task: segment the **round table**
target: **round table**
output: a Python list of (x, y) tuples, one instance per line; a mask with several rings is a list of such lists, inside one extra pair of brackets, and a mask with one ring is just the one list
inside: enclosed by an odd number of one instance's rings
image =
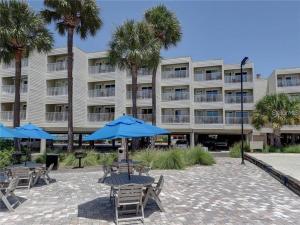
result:
[(128, 174), (116, 174), (105, 178), (104, 182), (103, 183), (107, 185), (115, 187), (128, 184), (141, 184), (144, 186), (148, 186), (154, 183), (154, 178), (149, 176), (135, 175), (130, 175), (130, 179), (129, 180)]

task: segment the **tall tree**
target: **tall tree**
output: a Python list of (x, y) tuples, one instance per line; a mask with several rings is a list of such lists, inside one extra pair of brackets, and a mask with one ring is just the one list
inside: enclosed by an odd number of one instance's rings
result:
[(271, 127), (273, 130), (273, 142), (276, 147), (281, 147), (281, 142), (280, 138), (281, 134), (281, 128), (285, 125), (291, 125), (300, 124), (300, 104), (299, 100), (290, 98), (287, 94), (274, 94), (272, 95), (267, 95), (257, 103), (253, 112), (252, 118), (252, 122), (253, 126), (257, 129), (261, 129), (263, 127)]
[[(176, 46), (181, 39), (182, 34), (181, 31), (181, 26), (179, 21), (174, 13), (168, 10), (166, 6), (160, 5), (152, 8), (146, 11), (144, 16), (146, 21), (149, 25), (153, 31), (154, 35), (160, 44), (160, 49), (168, 49), (173, 46)], [(150, 66), (152, 70), (152, 124), (156, 125), (156, 75), (158, 66), (160, 60), (156, 56), (155, 52), (151, 61)]]
[[(15, 62), (15, 92), (14, 113), (13, 126), (17, 128), (20, 124), (20, 88), (22, 69), (22, 59), (29, 56), (32, 51), (43, 52), (47, 52), (52, 48), (53, 42), (52, 36), (45, 26), (45, 23), (42, 17), (34, 12), (25, 2), (14, 0), (9, 1), (1, 1), (0, 4), (0, 62), (8, 63)], [(19, 144), (15, 146), (19, 148)]]
[(43, 16), (48, 23), (54, 22), (59, 34), (64, 35), (67, 33), (67, 55), (68, 90), (68, 150), (69, 152), (73, 150), (73, 40), (74, 32), (78, 34), (81, 39), (86, 39), (88, 35), (95, 36), (97, 31), (102, 25), (102, 21), (99, 16), (99, 8), (98, 8), (95, 0), (44, 0), (44, 4), (46, 8), (41, 12)]

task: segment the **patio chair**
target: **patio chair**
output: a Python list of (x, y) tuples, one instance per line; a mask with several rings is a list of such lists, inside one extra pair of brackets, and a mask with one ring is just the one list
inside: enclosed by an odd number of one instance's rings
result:
[(54, 166), (54, 163), (53, 163), (47, 168), (49, 169), (45, 169), (41, 170), (41, 173), (39, 177), (40, 179), (44, 180), (47, 185), (49, 185), (50, 181), (52, 180), (49, 175), (49, 174), (52, 170)]
[(164, 179), (163, 175), (161, 175), (157, 183), (155, 183), (156, 185), (157, 186), (153, 187), (153, 189), (157, 197), (158, 197), (162, 190), (164, 183)]
[[(127, 184), (119, 187), (117, 192), (115, 195), (115, 216), (116, 224), (119, 225), (117, 224), (122, 221), (141, 220), (143, 224), (144, 222), (144, 211), (142, 199), (143, 195), (143, 185), (135, 184)], [(126, 217), (122, 218), (119, 217), (119, 214), (126, 214)], [(131, 207), (130, 209), (127, 207)]]
[(151, 169), (151, 167), (140, 165), (136, 167), (136, 171), (137, 171), (139, 175), (146, 174), (148, 177), (149, 175), (149, 173)]
[[(118, 168), (118, 173), (128, 173), (128, 163), (119, 163)], [(131, 175), (133, 172), (133, 165), (129, 163), (129, 171)]]
[(148, 187), (146, 191), (145, 190), (145, 195), (143, 200), (143, 204), (145, 208), (147, 204), (149, 198), (152, 198), (158, 206), (163, 213), (165, 211), (163, 207), (160, 199), (159, 196), (162, 190), (164, 183), (164, 179), (163, 175), (161, 175), (157, 183), (153, 183), (156, 185)]
[[(17, 187), (19, 182), (19, 178), (18, 177), (14, 177), (10, 182), (7, 188), (5, 189), (0, 190), (0, 198), (8, 209), (11, 211), (15, 211), (14, 210), (15, 205), (20, 204), (20, 202), (19, 200), (14, 193), (14, 192)], [(8, 199), (10, 196), (14, 197), (17, 201), (13, 204), (10, 203)]]
[(14, 178), (18, 177), (19, 178), (19, 182), (17, 186), (17, 188), (22, 188), (26, 187), (26, 188), (30, 189), (31, 186), (33, 181), (33, 171), (29, 171), (31, 170), (27, 167), (14, 167), (12, 168), (11, 169), (11, 176)]
[(104, 173), (102, 177), (102, 178), (99, 179), (99, 182), (102, 183), (103, 183), (106, 177), (111, 173), (112, 167), (111, 166), (103, 165), (103, 173)]

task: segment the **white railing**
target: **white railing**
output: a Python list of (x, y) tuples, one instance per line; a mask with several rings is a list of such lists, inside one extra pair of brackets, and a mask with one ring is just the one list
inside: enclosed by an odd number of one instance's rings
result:
[[(146, 90), (138, 90), (137, 93), (137, 98), (140, 99), (148, 99), (152, 98), (152, 90), (148, 90), (148, 89)], [(131, 99), (132, 97), (132, 91), (127, 91), (127, 99)]]
[(115, 67), (111, 65), (97, 65), (93, 66), (89, 66), (89, 72), (90, 74), (105, 73), (115, 72)]
[[(240, 117), (230, 117), (226, 116), (225, 118), (226, 124), (241, 124), (242, 120), (242, 118)], [(243, 118), (244, 124), (249, 124), (250, 122), (250, 117), (246, 116), (244, 117)]]
[(106, 97), (115, 96), (115, 88), (104, 88), (102, 89), (91, 89), (88, 91), (89, 97), (93, 98), (96, 97)]
[(217, 80), (221, 80), (222, 78), (222, 74), (221, 72), (207, 73), (199, 73), (195, 72), (195, 80), (198, 81), (202, 81)]
[(103, 121), (110, 121), (114, 120), (114, 113), (88, 113), (88, 121), (92, 122)]
[(47, 95), (49, 96), (53, 96), (68, 95), (68, 86), (62, 86), (58, 87), (48, 87), (47, 90)]
[[(2, 85), (2, 93), (5, 94), (13, 95), (15, 92), (15, 85)], [(24, 85), (26, 84), (20, 86), (20, 93), (23, 94), (23, 93), (27, 93), (28, 89), (28, 85)]]
[(189, 123), (190, 121), (190, 115), (162, 115), (162, 123)]
[(195, 116), (195, 123), (198, 124), (222, 124), (223, 122), (223, 117), (221, 116)]
[(162, 101), (171, 101), (184, 100), (188, 100), (189, 98), (189, 92), (187, 91), (184, 91), (180, 92), (163, 92), (162, 95)]
[[(14, 117), (13, 114), (15, 112), (11, 111), (1, 111), (1, 120), (4, 121), (12, 121)], [(27, 111), (24, 110), (20, 111), (20, 120), (26, 120), (26, 112)]]
[[(152, 114), (137, 114), (137, 118), (140, 119), (144, 121), (151, 122), (152, 120)], [(128, 115), (132, 116), (134, 115), (130, 114)]]
[(195, 94), (194, 99), (195, 102), (220, 102), (224, 101), (222, 99), (222, 94)]
[(67, 61), (65, 61), (61, 62), (49, 63), (47, 64), (48, 72), (60, 71), (67, 70)]
[[(234, 83), (241, 82), (241, 76), (239, 75), (225, 75), (225, 83)], [(252, 80), (252, 76), (250, 74), (246, 74), (244, 75), (243, 76), (243, 82), (251, 82)]]
[(189, 76), (188, 71), (189, 70), (181, 70), (177, 71), (173, 70), (174, 71), (163, 71), (162, 74), (162, 79), (171, 79), (186, 78)]
[(138, 75), (141, 76), (145, 76), (152, 75), (152, 71), (150, 69), (146, 68), (140, 68), (138, 71)]
[[(13, 60), (8, 64), (3, 64), (2, 68), (5, 69), (10, 69), (15, 68), (15, 60)], [(21, 62), (21, 66), (23, 67), (27, 67), (28, 65), (28, 58), (23, 58)]]
[[(233, 95), (235, 96), (226, 95), (225, 98), (225, 102), (228, 103), (241, 103), (241, 96), (237, 96)], [(243, 102), (246, 103), (253, 103), (253, 95), (244, 95), (243, 98)]]
[(68, 112), (66, 111), (62, 112), (46, 112), (46, 121), (49, 122), (60, 122), (67, 121), (68, 119)]
[(294, 78), (290, 80), (277, 80), (277, 86), (279, 87), (283, 87), (296, 86), (300, 86), (300, 79), (298, 78)]

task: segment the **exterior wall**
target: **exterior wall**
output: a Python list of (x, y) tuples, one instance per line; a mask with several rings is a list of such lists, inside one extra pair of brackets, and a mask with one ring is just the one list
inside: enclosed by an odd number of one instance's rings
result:
[[(175, 133), (191, 133), (236, 134), (240, 133), (240, 123), (226, 124), (226, 112), (240, 112), (240, 106), (239, 100), (234, 103), (226, 101), (226, 94), (240, 92), (240, 81), (228, 82), (228, 73), (234, 74), (240, 72), (240, 64), (224, 64), (223, 60), (210, 60), (193, 62), (190, 57), (180, 57), (182, 58), (164, 59), (158, 69), (156, 79), (157, 125), (165, 128)], [(113, 107), (115, 119), (124, 113), (129, 112), (132, 105), (131, 99), (126, 98), (131, 84), (131, 75), (126, 71), (118, 69), (92, 73), (89, 66), (93, 65), (95, 59), (105, 59), (107, 52), (86, 53), (74, 47), (74, 64), (73, 73), (74, 81), (73, 104), (74, 132), (79, 133), (89, 133), (105, 125), (106, 120), (89, 121), (89, 109), (96, 107)], [(35, 53), (30, 56), (28, 66), (23, 68), (22, 75), (28, 75), (28, 92), (21, 95), (21, 101), (27, 104), (26, 119), (21, 123), (31, 122), (52, 132), (67, 133), (67, 121), (50, 122), (46, 120), (46, 110), (56, 104), (67, 104), (67, 95), (48, 96), (47, 91), (47, 82), (51, 82), (56, 79), (67, 79), (67, 70), (48, 71), (47, 64), (58, 58), (63, 58), (67, 52), (66, 48), (55, 49), (47, 55)], [(245, 65), (244, 70), (252, 78), (244, 83), (244, 88), (253, 96), (250, 102), (244, 104), (244, 109), (250, 113), (254, 108), (256, 102), (268, 93), (282, 92), (289, 93), (300, 93), (299, 86), (277, 88), (277, 76), (281, 74), (300, 73), (300, 69), (275, 70), (267, 80), (263, 78), (256, 78), (254, 71), (254, 65), (250, 63)], [(3, 78), (14, 77), (14, 69), (0, 66), (0, 84), (1, 88), (0, 103), (0, 110), (4, 109), (5, 103), (13, 104), (15, 96), (3, 94)], [(115, 85), (115, 95), (103, 96), (89, 96), (89, 87), (93, 87), (92, 82), (110, 83)], [(162, 100), (162, 93), (169, 87), (187, 87), (189, 97), (185, 99)], [(186, 77), (170, 77), (166, 80), (163, 68), (177, 66), (188, 66)], [(220, 97), (216, 100), (195, 100), (195, 89), (202, 89), (204, 94), (208, 90), (218, 90)], [(151, 86), (151, 74), (138, 75), (138, 86)], [(151, 108), (152, 102), (150, 97), (138, 99), (137, 105), (139, 109), (146, 108)], [(201, 114), (208, 111), (217, 111), (217, 121), (212, 121)], [(284, 127), (284, 132), (300, 132), (300, 128), (295, 126)], [(164, 120), (163, 117), (173, 115), (166, 115), (165, 112), (178, 114), (174, 120)], [(183, 112), (189, 112), (184, 120), (175, 120)], [(245, 124), (246, 133), (250, 133), (254, 130), (250, 124)], [(1, 120), (6, 126), (12, 126), (12, 121)], [(258, 135), (267, 131), (253, 131)]]

